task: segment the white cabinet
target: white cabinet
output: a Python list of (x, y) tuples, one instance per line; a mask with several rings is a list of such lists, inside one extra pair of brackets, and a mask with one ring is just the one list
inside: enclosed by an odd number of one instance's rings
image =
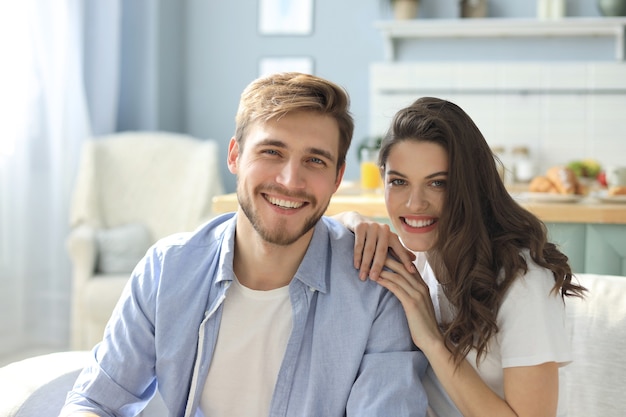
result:
[(585, 62), (515, 61), (416, 61), (412, 62), (378, 62), (370, 64), (370, 136), (384, 135), (395, 112), (422, 96), (440, 97), (458, 104), (473, 118), (490, 145), (512, 149), (523, 144), (529, 147), (538, 172), (543, 172), (551, 166), (586, 157), (598, 159), (608, 165), (622, 165), (626, 151), (626, 138), (623, 113), (626, 106), (626, 62), (620, 61)]
[(416, 19), (400, 21), (393, 20), (375, 22), (375, 27), (379, 29), (385, 40), (385, 58), (389, 61), (394, 61), (396, 57), (396, 47), (398, 42), (411, 39), (442, 38), (501, 38), (524, 37), (613, 37), (615, 41), (615, 59), (621, 61), (625, 59), (626, 18), (577, 18), (573, 17), (553, 20), (502, 18), (467, 19)]

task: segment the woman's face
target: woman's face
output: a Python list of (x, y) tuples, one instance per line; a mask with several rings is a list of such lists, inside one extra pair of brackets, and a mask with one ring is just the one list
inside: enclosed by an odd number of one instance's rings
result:
[(392, 223), (405, 246), (413, 251), (427, 251), (434, 245), (437, 235), (437, 229), (445, 195), (448, 175), (448, 158), (445, 149), (436, 143), (408, 139), (395, 144), (390, 150), (383, 174), (385, 186), (385, 198), (387, 210)]

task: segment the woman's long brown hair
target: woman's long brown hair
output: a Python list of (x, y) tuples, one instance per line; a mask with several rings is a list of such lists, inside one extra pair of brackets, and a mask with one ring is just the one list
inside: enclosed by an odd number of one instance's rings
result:
[(457, 313), (451, 323), (446, 323), (444, 332), (445, 342), (459, 364), (472, 348), (476, 348), (479, 359), (485, 354), (489, 340), (498, 332), (497, 313), (505, 294), (515, 278), (527, 272), (528, 268), (521, 252), (526, 249), (535, 263), (551, 271), (554, 278), (553, 292), (558, 292), (562, 298), (569, 296), (583, 296), (585, 289), (572, 281), (572, 271), (567, 258), (553, 243), (547, 241), (547, 228), (538, 218), (515, 202), (506, 189), (497, 171), (497, 160), (479, 129), (468, 115), (458, 106), (448, 101), (424, 96), (396, 114), (381, 146), (379, 165), (384, 167), (392, 146), (403, 141), (426, 141), (438, 144), (446, 150), (449, 164), (446, 195), (439, 222), (437, 238), (433, 248), (428, 251), (429, 262), (448, 299), (455, 308)]

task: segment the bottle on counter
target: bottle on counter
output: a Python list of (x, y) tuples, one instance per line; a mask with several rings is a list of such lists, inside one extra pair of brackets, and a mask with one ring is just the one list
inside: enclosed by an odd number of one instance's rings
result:
[(537, 0), (537, 17), (540, 19), (559, 19), (565, 17), (566, 13), (565, 6), (565, 0)]
[(534, 164), (527, 146), (517, 146), (512, 149), (514, 180), (520, 183), (526, 183), (531, 181), (535, 174)]

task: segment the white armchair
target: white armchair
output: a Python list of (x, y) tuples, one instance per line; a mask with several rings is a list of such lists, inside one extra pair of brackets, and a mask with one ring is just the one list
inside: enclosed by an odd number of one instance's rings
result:
[(74, 190), (70, 216), (71, 231), (66, 243), (73, 269), (72, 287), (71, 346), (73, 350), (89, 350), (101, 339), (105, 326), (134, 266), (152, 243), (168, 234), (192, 230), (213, 216), (211, 205), (213, 196), (223, 193), (223, 187), (219, 171), (218, 147), (215, 141), (197, 139), (187, 135), (159, 132), (125, 132), (89, 140), (84, 144)]

